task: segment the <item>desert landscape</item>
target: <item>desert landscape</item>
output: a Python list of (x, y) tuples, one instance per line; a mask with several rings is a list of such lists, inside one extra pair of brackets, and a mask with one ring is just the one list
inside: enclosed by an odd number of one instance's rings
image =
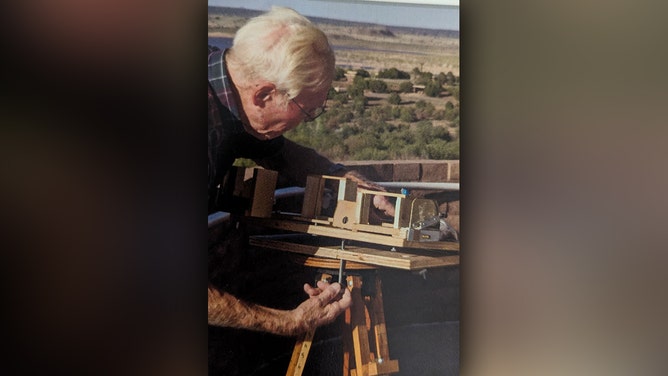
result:
[[(344, 66), (354, 70), (362, 68), (373, 72), (394, 67), (401, 70), (410, 72), (415, 67), (434, 74), (451, 72), (459, 77), (459, 31), (408, 28), (359, 23), (319, 18), (310, 18), (314, 23), (325, 32), (335, 50), (338, 66)], [(232, 38), (237, 29), (243, 25), (249, 18), (261, 12), (241, 9), (217, 7), (209, 7), (208, 22), (209, 37), (225, 37)]]

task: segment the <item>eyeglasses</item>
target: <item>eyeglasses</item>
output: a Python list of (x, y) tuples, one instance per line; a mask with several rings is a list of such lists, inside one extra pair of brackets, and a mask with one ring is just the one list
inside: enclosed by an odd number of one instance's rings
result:
[(302, 107), (292, 98), (290, 98), (290, 99), (294, 105), (295, 104), (305, 116), (304, 122), (311, 122), (313, 121), (320, 116), (325, 112), (326, 103), (326, 99), (322, 106), (319, 107), (314, 110), (312, 115), (309, 113)]

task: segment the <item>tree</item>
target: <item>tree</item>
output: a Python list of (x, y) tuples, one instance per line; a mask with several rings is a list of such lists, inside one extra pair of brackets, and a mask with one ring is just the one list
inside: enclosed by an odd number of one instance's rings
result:
[(459, 86), (450, 86), (449, 88), (448, 86), (448, 90), (452, 95), (453, 97), (459, 101), (460, 99), (460, 91)]
[(415, 112), (413, 108), (403, 107), (400, 111), (400, 116), (399, 118), (401, 121), (410, 123), (416, 121), (417, 119)]
[(447, 82), (448, 78), (447, 75), (442, 72), (441, 72), (436, 76), (434, 77), (434, 81), (435, 81), (440, 85), (442, 86), (443, 85)]
[(394, 92), (390, 94), (390, 95), (388, 98), (388, 103), (392, 104), (397, 105), (401, 103), (401, 98), (399, 94)]
[(413, 91), (413, 84), (409, 81), (403, 81), (399, 86), (399, 92), (404, 93), (409, 93)]
[(426, 95), (430, 97), (438, 97), (440, 94), (442, 90), (442, 86), (436, 82), (432, 81), (431, 81), (425, 85), (425, 95)]
[(370, 77), (370, 73), (367, 71), (363, 69), (358, 69), (356, 72), (356, 76), (357, 76), (361, 77), (366, 78)]
[(414, 79), (415, 84), (422, 85), (426, 85), (433, 81), (433, 74), (429, 72), (419, 72)]
[(450, 70), (446, 75), (446, 83), (449, 85), (455, 85), (457, 81), (456, 77), (454, 75)]
[(393, 68), (388, 69), (380, 70), (377, 75), (378, 78), (395, 79), (408, 79), (410, 78), (410, 74), (393, 67)]
[(364, 91), (366, 88), (366, 81), (363, 77), (359, 76), (355, 76), (355, 77), (352, 84), (349, 88), (348, 91), (349, 96), (354, 99), (361, 96), (362, 98), (364, 95)]
[(345, 70), (341, 68), (337, 67), (335, 73), (335, 75), (334, 80), (336, 81), (341, 80), (346, 77), (346, 70)]
[(387, 84), (384, 81), (380, 80), (368, 80), (367, 85), (368, 83), (368, 89), (375, 93), (386, 93), (388, 88)]
[(363, 96), (359, 96), (354, 98), (353, 103), (353, 113), (359, 116), (361, 116), (364, 114), (367, 102), (367, 98)]

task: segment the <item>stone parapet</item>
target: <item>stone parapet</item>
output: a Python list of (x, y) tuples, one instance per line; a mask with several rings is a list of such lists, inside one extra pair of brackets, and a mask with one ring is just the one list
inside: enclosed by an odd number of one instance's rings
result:
[(344, 165), (357, 170), (372, 180), (377, 181), (394, 181), (417, 182), (459, 182), (460, 177), (459, 168), (459, 160), (401, 160), (399, 161), (349, 161), (343, 162)]

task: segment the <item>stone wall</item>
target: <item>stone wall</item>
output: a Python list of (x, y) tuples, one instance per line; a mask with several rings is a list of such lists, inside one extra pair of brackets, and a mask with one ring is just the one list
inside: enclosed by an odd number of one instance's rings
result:
[(343, 164), (359, 171), (370, 179), (377, 181), (394, 181), (417, 182), (459, 182), (460, 177), (459, 170), (459, 160), (405, 160), (400, 161), (348, 161)]

